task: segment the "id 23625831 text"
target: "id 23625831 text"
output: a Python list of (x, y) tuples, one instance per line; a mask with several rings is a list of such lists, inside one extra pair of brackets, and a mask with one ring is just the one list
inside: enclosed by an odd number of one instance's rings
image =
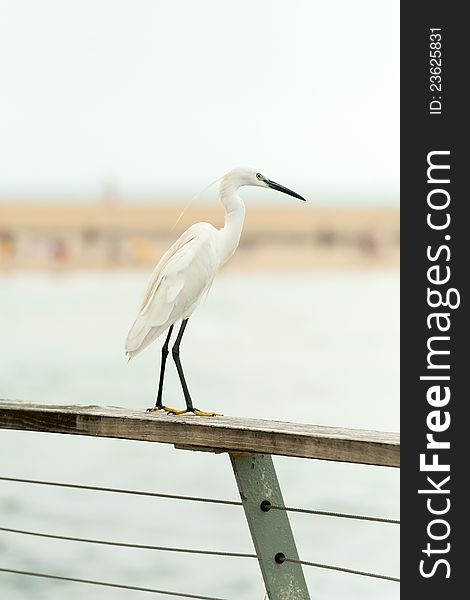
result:
[(431, 97), (429, 105), (429, 113), (432, 115), (440, 115), (442, 111), (442, 37), (441, 28), (431, 28), (429, 31), (429, 85), (429, 89), (431, 93)]

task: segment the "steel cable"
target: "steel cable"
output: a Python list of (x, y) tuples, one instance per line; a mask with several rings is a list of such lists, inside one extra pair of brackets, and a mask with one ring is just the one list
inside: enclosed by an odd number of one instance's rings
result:
[[(237, 506), (242, 506), (242, 502), (237, 501), (191, 496), (168, 494), (152, 492), (94, 486), (56, 482), (38, 480), (24, 479), (0, 476), (0, 481), (6, 481), (33, 484), (76, 489), (117, 493), (160, 498), (189, 501)], [(276, 510), (282, 510), (301, 513), (335, 517), (384, 523), (400, 524), (400, 520), (378, 517), (374, 517), (344, 513), (281, 506), (271, 504), (267, 499), (260, 504), (263, 511), (267, 512), (271, 509)]]
[(142, 491), (130, 490), (118, 488), (113, 488), (75, 484), (37, 480), (4, 477), (0, 476), (0, 481), (6, 481), (33, 484), (60, 487), (87, 490), (100, 491), (127, 494), (163, 498), (190, 501), (210, 503), (226, 505), (233, 505), (240, 506), (243, 504), (239, 501), (234, 501), (209, 498), (159, 493)]
[(213, 597), (175, 592), (164, 590), (113, 583), (94, 580), (68, 577), (49, 574), (25, 571), (5, 568), (0, 567), (0, 572), (35, 577), (58, 580), (79, 583), (122, 589), (152, 593), (176, 597), (203, 600), (225, 600), (225, 599)]
[(294, 559), (286, 558), (282, 553), (278, 553), (275, 558), (276, 562), (281, 563), (287, 562), (310, 566), (357, 575), (391, 581), (399, 582), (401, 579), (395, 577), (379, 574), (367, 572), (340, 567), (318, 563)]
[(190, 553), (195, 554), (233, 557), (250, 558), (257, 558), (256, 554), (228, 552), (220, 551), (204, 550), (180, 548), (148, 545), (101, 540), (51, 534), (10, 528), (0, 527), (0, 531), (45, 538), (105, 545), (130, 548), (151, 550), (155, 550), (171, 552)]
[(349, 519), (362, 520), (383, 523), (400, 524), (400, 520), (378, 517), (367, 516), (345, 513), (307, 509), (292, 507), (288, 507), (276, 505), (272, 505), (269, 501), (264, 501), (261, 505), (262, 510), (266, 512), (272, 509), (277, 510), (284, 510), (290, 512), (294, 512), (324, 516), (344, 518)]

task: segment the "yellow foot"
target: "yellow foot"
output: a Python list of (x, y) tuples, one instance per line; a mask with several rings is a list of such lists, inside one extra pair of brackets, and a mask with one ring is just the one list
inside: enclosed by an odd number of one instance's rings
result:
[(222, 416), (221, 414), (213, 412), (207, 412), (199, 410), (200, 409), (193, 408), (192, 410), (184, 409), (186, 410), (167, 409), (167, 414), (172, 415), (179, 415), (186, 414), (191, 412), (196, 415), (199, 416), (213, 417), (216, 416)]
[(167, 408), (167, 414), (170, 415), (178, 415), (185, 414), (188, 412), (190, 412), (186, 409), (182, 410), (177, 409)]
[(164, 405), (162, 406), (155, 406), (147, 409), (146, 412), (156, 412), (162, 410), (166, 411), (168, 414), (172, 413), (173, 415), (173, 411), (175, 411), (177, 410)]
[(218, 416), (222, 416), (224, 415), (214, 412), (208, 412), (202, 411), (198, 409), (193, 409), (193, 413), (198, 416), (204, 416), (211, 417)]

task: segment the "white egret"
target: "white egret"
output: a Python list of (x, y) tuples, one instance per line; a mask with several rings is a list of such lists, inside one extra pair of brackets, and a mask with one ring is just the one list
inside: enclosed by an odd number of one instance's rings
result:
[[(148, 411), (166, 410), (170, 414), (181, 414), (191, 412), (200, 416), (217, 416), (217, 413), (201, 411), (194, 407), (180, 361), (180, 344), (189, 319), (204, 295), (209, 289), (219, 269), (234, 253), (238, 247), (243, 227), (245, 214), (245, 204), (237, 192), (241, 186), (254, 186), (274, 189), (302, 200), (306, 199), (291, 190), (269, 179), (253, 168), (242, 165), (230, 171), (221, 180), (219, 194), (220, 200), (225, 210), (225, 225), (220, 230), (208, 223), (203, 222), (195, 224), (188, 228), (161, 258), (153, 272), (141, 305), (140, 311), (128, 334), (125, 349), (129, 359), (133, 358), (168, 329), (168, 333), (162, 348), (159, 382), (155, 406)], [(163, 405), (163, 383), (170, 341), (175, 322), (182, 321), (172, 352), (181, 384), (187, 409), (179, 410)]]

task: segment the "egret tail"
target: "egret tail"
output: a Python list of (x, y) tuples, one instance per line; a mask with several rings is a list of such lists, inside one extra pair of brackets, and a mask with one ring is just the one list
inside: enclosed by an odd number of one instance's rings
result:
[(136, 356), (168, 329), (169, 324), (165, 324), (157, 327), (143, 329), (137, 318), (129, 333), (126, 342), (125, 351), (126, 349), (126, 355), (129, 360)]

